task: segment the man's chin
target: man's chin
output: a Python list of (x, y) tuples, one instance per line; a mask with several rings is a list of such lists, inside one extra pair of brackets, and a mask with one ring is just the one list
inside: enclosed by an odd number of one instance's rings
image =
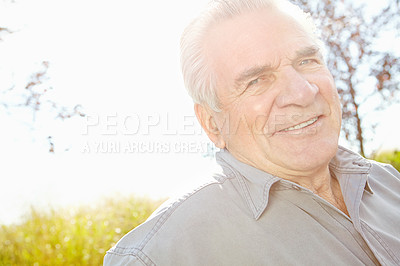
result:
[(338, 147), (338, 143), (333, 141), (330, 143), (309, 143), (300, 148), (299, 146), (293, 146), (289, 145), (284, 149), (281, 150), (281, 153), (285, 153), (288, 155), (283, 157), (282, 162), (286, 164), (289, 169), (307, 170), (323, 166), (328, 166), (330, 161), (336, 154)]

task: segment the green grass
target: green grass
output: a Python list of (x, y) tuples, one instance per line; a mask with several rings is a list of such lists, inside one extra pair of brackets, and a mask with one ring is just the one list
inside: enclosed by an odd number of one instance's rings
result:
[(33, 208), (23, 221), (19, 223), (0, 227), (0, 265), (98, 265), (102, 265), (102, 261), (106, 251), (110, 248), (125, 234), (145, 220), (162, 202), (147, 199), (133, 198), (106, 199), (95, 207), (83, 206), (78, 208), (44, 211)]
[(395, 150), (393, 151), (389, 151), (381, 152), (371, 158), (377, 161), (390, 164), (399, 171), (400, 171), (400, 151)]

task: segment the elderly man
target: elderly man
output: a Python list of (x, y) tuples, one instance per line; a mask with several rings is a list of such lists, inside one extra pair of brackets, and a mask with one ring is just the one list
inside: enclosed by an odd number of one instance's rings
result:
[(284, 0), (223, 0), (212, 2), (207, 10), (186, 29), (182, 38), (182, 66), (185, 83), (195, 103), (195, 111), (199, 121), (209, 137), (221, 151), (217, 155), (217, 160), (224, 171), (215, 180), (160, 208), (144, 223), (126, 235), (105, 255), (105, 265), (380, 265), (400, 265), (400, 174), (391, 167), (366, 160), (357, 154), (337, 146), (341, 123), (341, 110), (338, 94), (332, 77), (323, 60), (319, 40), (315, 37), (312, 24), (303, 12)]

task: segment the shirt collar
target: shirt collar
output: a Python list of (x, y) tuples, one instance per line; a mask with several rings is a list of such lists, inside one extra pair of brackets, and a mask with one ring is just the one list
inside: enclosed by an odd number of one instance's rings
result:
[(368, 173), (371, 167), (371, 163), (366, 159), (360, 155), (345, 148), (341, 146), (339, 146), (335, 157), (330, 161), (330, 167), (333, 168), (342, 173)]
[(225, 175), (229, 177), (236, 177), (240, 187), (240, 190), (249, 208), (252, 212), (254, 219), (258, 219), (264, 211), (268, 204), (269, 194), (272, 185), (282, 179), (239, 161), (225, 149), (220, 151), (215, 155), (218, 163), (222, 168)]
[[(254, 219), (258, 219), (265, 210), (268, 204), (269, 196), (272, 185), (283, 179), (246, 164), (238, 160), (224, 148), (216, 154), (217, 163), (222, 167), (224, 174), (228, 177), (236, 177), (240, 187), (240, 191), (245, 199), (247, 205), (251, 211)], [(367, 192), (373, 193), (368, 183), (367, 176), (371, 167), (371, 164), (366, 159), (355, 153), (343, 147), (339, 146), (336, 156), (331, 160), (330, 165), (331, 170), (334, 172), (342, 188), (350, 183), (356, 182), (355, 186), (362, 186)], [(359, 181), (349, 180), (349, 174), (362, 174), (366, 178), (361, 178)], [(354, 201), (351, 197), (350, 191), (344, 191), (345, 202)]]
[(336, 156), (332, 160), (330, 164), (330, 168), (338, 180), (341, 187), (343, 197), (349, 214), (354, 223), (359, 221), (359, 209), (364, 191), (366, 191), (373, 195), (373, 191), (370, 186), (368, 180), (369, 173), (372, 165), (369, 161), (358, 154), (351, 151), (343, 147), (339, 147)]
[(369, 193), (374, 194), (369, 184), (368, 179), (368, 175), (372, 166), (372, 164), (366, 159), (360, 155), (345, 148), (341, 146), (339, 146), (336, 156), (331, 160), (330, 165), (331, 170), (336, 174), (338, 174), (338, 180), (342, 187), (346, 181), (345, 178), (349, 176), (349, 174), (364, 174), (365, 178), (364, 190), (368, 191)]

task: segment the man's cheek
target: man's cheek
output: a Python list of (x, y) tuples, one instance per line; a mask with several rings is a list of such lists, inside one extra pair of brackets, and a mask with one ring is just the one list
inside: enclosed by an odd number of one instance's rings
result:
[(253, 132), (257, 135), (267, 135), (272, 133), (272, 129), (269, 128), (268, 121), (268, 116), (264, 115), (260, 115), (256, 116), (254, 121)]

